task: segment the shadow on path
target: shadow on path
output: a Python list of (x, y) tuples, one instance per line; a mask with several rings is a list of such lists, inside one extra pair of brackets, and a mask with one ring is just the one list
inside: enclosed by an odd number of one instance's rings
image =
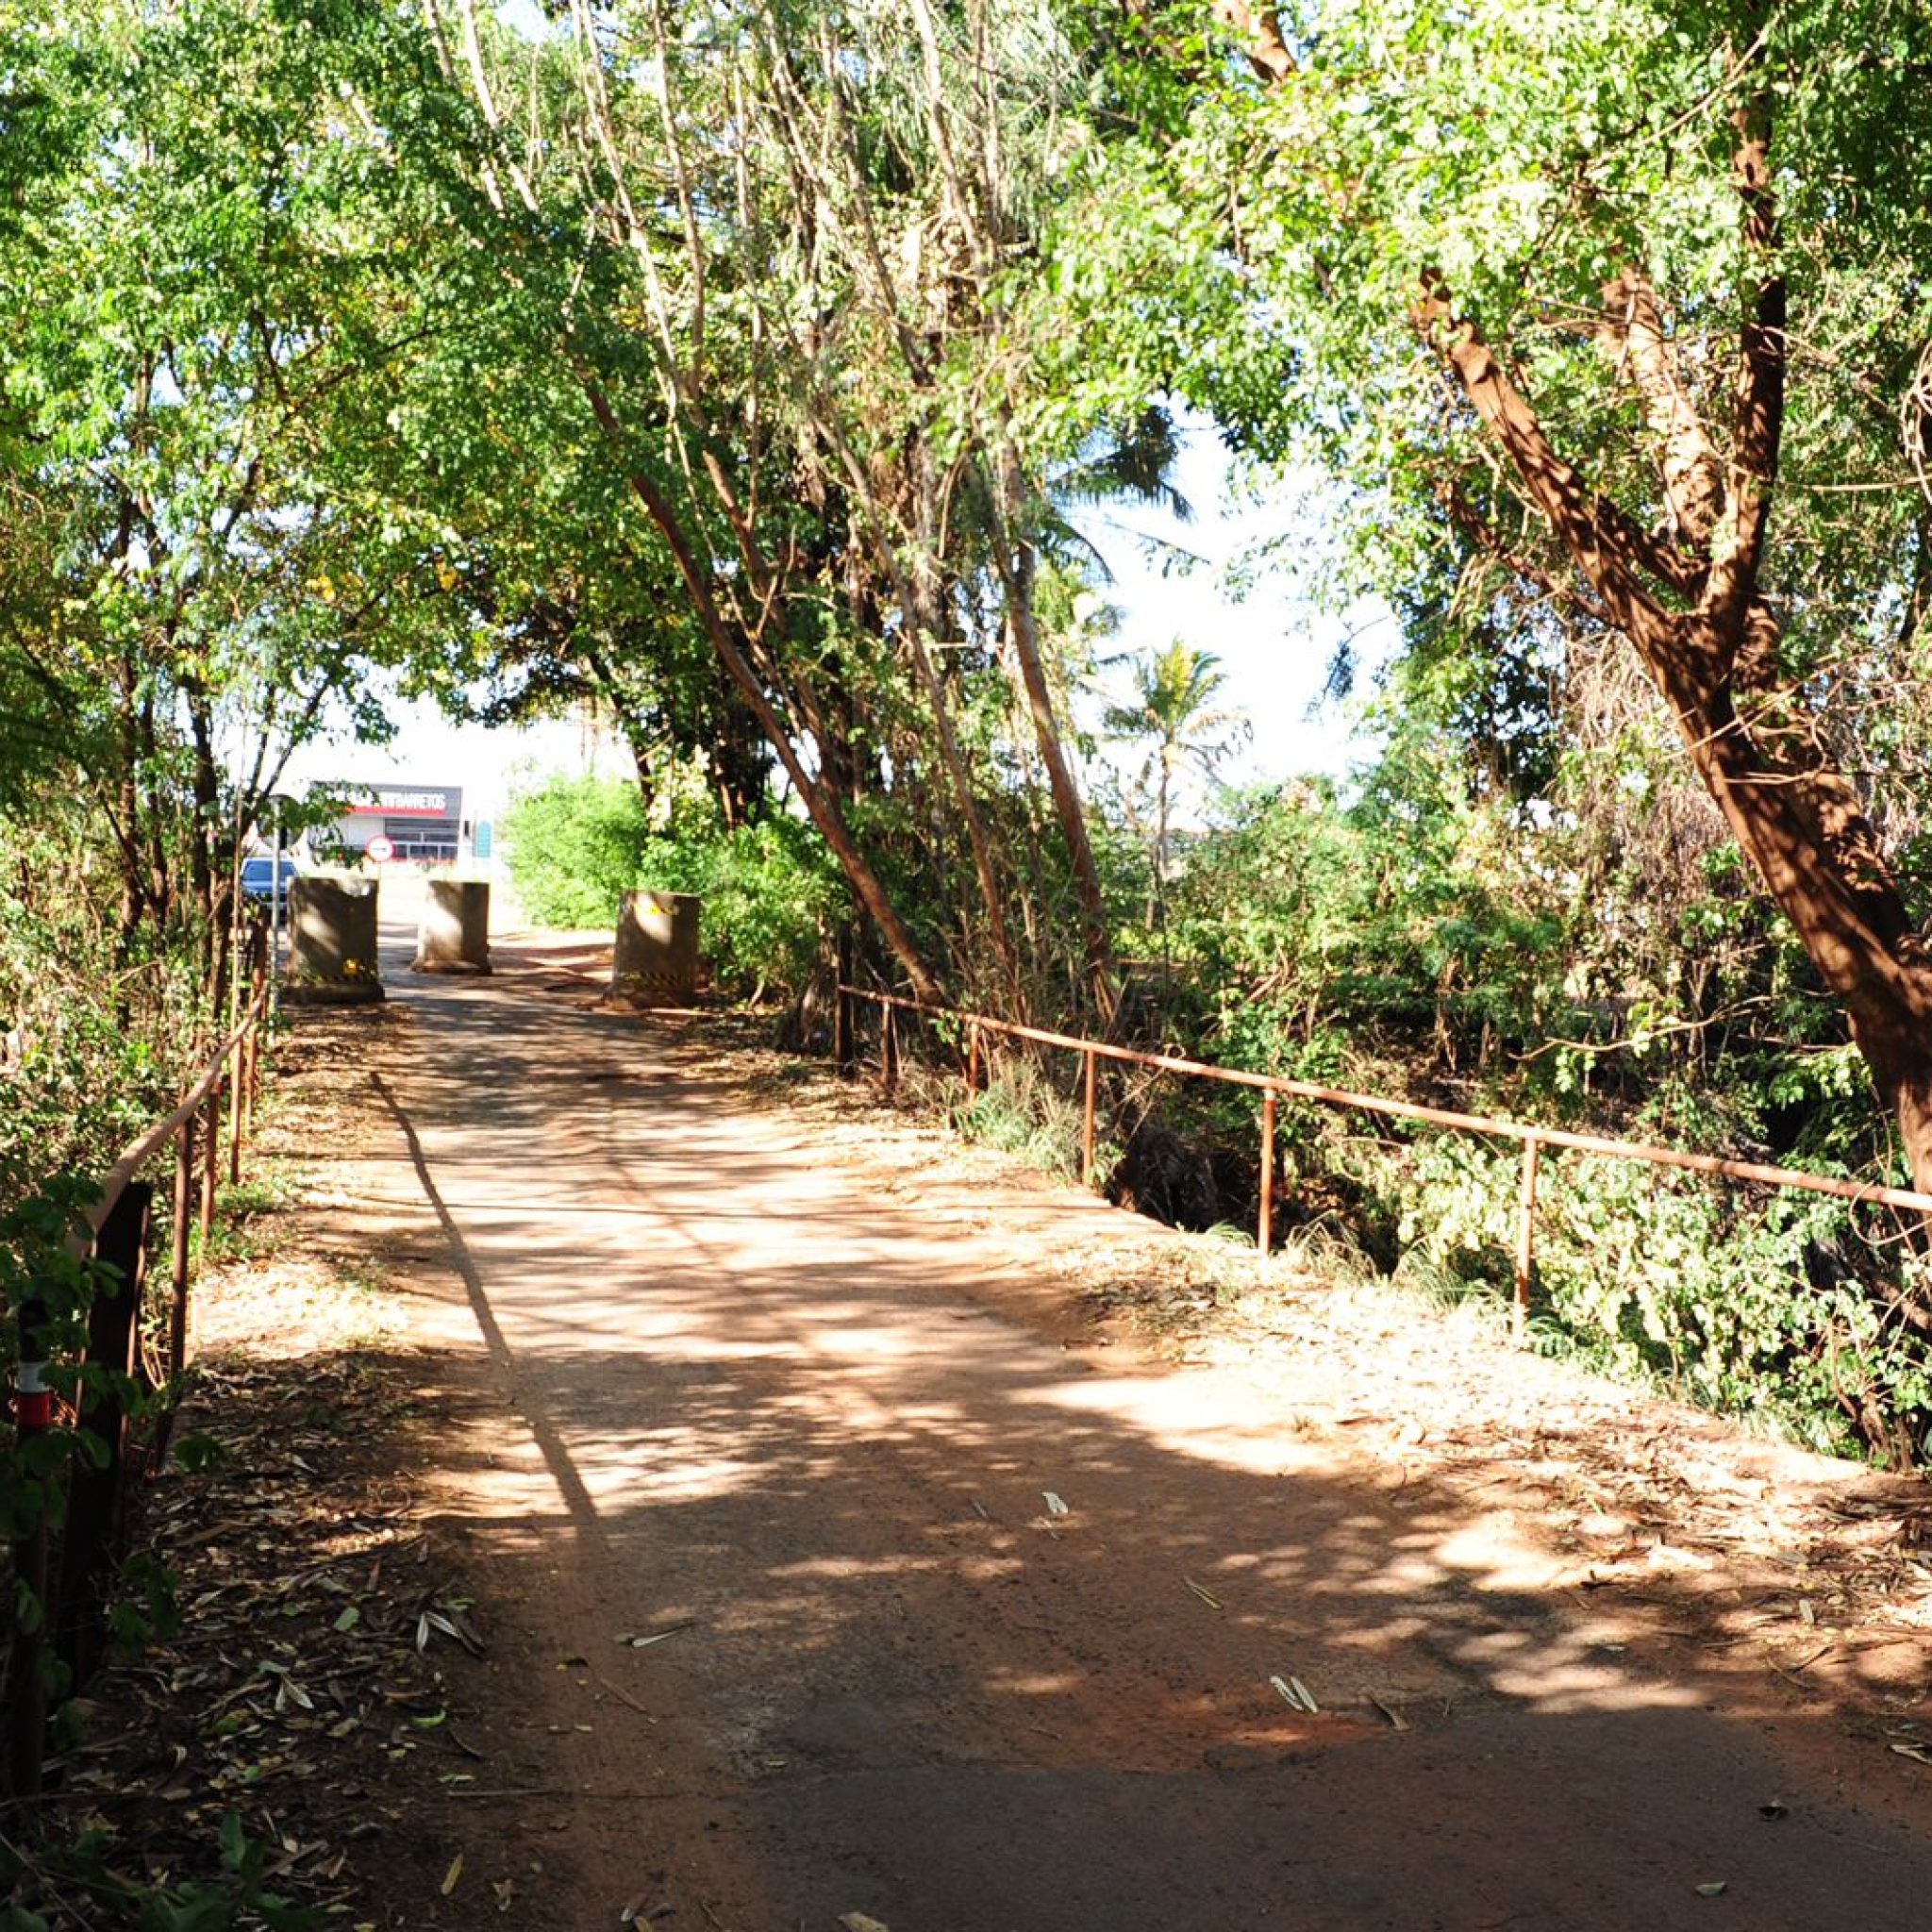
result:
[[(1557, 1585), (1554, 1560), (1441, 1485), (1338, 1457), (1251, 1383), (1224, 1373), (1105, 1371), (990, 1311), (1042, 1253), (1113, 1211), (1078, 1194), (1018, 1196), (983, 1228), (921, 1212), (916, 1175), (882, 1174), (798, 1121), (736, 1107), (663, 1024), (546, 1005), (511, 977), (456, 984), (393, 974), (391, 990), (412, 1007), (411, 1057), (375, 1076), (398, 1128), (394, 1198), (426, 1197), (493, 1362), (530, 1431), (526, 1455), (492, 1430), (448, 1444), (454, 1506), (482, 1547), (545, 1582), (547, 1626), (623, 1687), (590, 1736), (561, 1741), (567, 1781), (616, 1796), (578, 1819), (611, 1886), (645, 1853), (684, 1872), (717, 1922), (758, 1932), (866, 1911), (897, 1932), (1167, 1932), (1167, 1928), (1918, 1928), (1932, 1896), (1932, 1776), (1757, 1678), (1675, 1678), (1641, 1663), (1613, 1618)], [(1300, 1680), (1322, 1707), (1295, 1710), (1270, 1685)], [(609, 1924), (572, 1907), (548, 1924)], [(642, 1650), (619, 1639), (676, 1629)]]

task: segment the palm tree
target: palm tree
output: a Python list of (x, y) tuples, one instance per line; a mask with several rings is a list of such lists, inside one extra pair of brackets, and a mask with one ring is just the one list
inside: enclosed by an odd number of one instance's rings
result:
[(1163, 650), (1143, 652), (1131, 660), (1133, 691), (1128, 702), (1108, 706), (1102, 723), (1108, 735), (1123, 741), (1148, 741), (1149, 747), (1139, 782), (1155, 790), (1156, 810), (1150, 920), (1157, 927), (1165, 924), (1165, 889), (1171, 874), (1171, 822), (1177, 780), (1191, 765), (1211, 781), (1216, 766), (1251, 732), (1247, 719), (1239, 712), (1214, 708), (1213, 700), (1226, 682), (1218, 656), (1176, 639)]

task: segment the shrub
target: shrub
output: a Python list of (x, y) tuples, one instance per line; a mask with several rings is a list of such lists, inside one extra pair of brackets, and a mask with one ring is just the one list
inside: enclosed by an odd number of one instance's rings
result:
[(505, 851), (511, 874), (528, 915), (541, 924), (562, 926), (610, 926), (622, 893), (637, 885), (642, 852), (651, 841), (651, 830), (637, 788), (614, 779), (557, 777), (513, 802), (503, 823)]
[(558, 778), (515, 802), (506, 821), (506, 848), (510, 871), (530, 916), (543, 924), (609, 927), (623, 892), (642, 889), (698, 894), (702, 900), (699, 946), (721, 985), (742, 996), (793, 992), (805, 983), (821, 953), (823, 932), (843, 904), (844, 890), (836, 866), (811, 825), (778, 815), (726, 828), (709, 793), (689, 789), (675, 795), (654, 826), (636, 788), (614, 780)]

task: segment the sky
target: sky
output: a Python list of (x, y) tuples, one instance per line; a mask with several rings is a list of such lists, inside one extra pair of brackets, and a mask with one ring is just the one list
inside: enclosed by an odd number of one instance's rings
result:
[[(1317, 707), (1339, 638), (1351, 631), (1366, 683), (1393, 642), (1392, 624), (1380, 609), (1363, 607), (1336, 621), (1308, 611), (1282, 573), (1262, 574), (1240, 598), (1224, 591), (1223, 573), (1257, 541), (1290, 534), (1292, 550), (1305, 560), (1324, 541), (1312, 489), (1289, 483), (1257, 504), (1232, 489), (1220, 440), (1205, 421), (1183, 419), (1184, 450), (1174, 479), (1198, 513), (1186, 525), (1143, 508), (1088, 513), (1075, 520), (1103, 556), (1116, 581), (1104, 594), (1124, 615), (1108, 655), (1162, 649), (1179, 637), (1220, 657), (1226, 677), (1221, 707), (1246, 715), (1253, 734), (1220, 768), (1226, 783), (1257, 786), (1317, 771), (1341, 777), (1370, 752), (1341, 707)], [(323, 778), (463, 785), (470, 815), (494, 814), (509, 790), (534, 775), (588, 770), (592, 749), (575, 724), (540, 725), (526, 732), (452, 726), (430, 707), (397, 704), (392, 713), (402, 728), (390, 751), (346, 743), (302, 753), (291, 774), (292, 791)], [(556, 30), (535, 0), (497, 0), (498, 17), (534, 40)], [(1177, 545), (1200, 560), (1189, 570), (1147, 553), (1149, 537)], [(1098, 757), (1125, 774), (1141, 761), (1130, 749), (1100, 745)], [(1106, 696), (1091, 691), (1079, 702), (1079, 724), (1094, 731)], [(1109, 680), (1124, 697), (1128, 673), (1122, 665)]]
[[(1134, 655), (1165, 648), (1178, 638), (1218, 656), (1226, 677), (1218, 707), (1246, 715), (1253, 735), (1219, 769), (1224, 782), (1241, 785), (1274, 783), (1310, 772), (1341, 776), (1373, 747), (1355, 732), (1352, 708), (1322, 701), (1329, 668), (1341, 638), (1352, 632), (1365, 687), (1394, 641), (1393, 621), (1378, 607), (1363, 604), (1338, 620), (1313, 609), (1291, 571), (1322, 556), (1325, 541), (1315, 485), (1288, 478), (1257, 497), (1233, 484), (1219, 438), (1206, 423), (1183, 424), (1183, 451), (1172, 480), (1195, 511), (1188, 523), (1141, 505), (1091, 510), (1074, 520), (1114, 575), (1104, 594), (1122, 613), (1122, 624), (1105, 655)], [(1103, 680), (1123, 697), (1128, 688), (1129, 668), (1122, 664)], [(1276, 542), (1285, 560), (1270, 565), (1256, 546)], [(1101, 754), (1128, 768), (1139, 762), (1131, 750), (1109, 752)], [(1089, 700), (1082, 722), (1096, 722), (1101, 699)]]
[[(1121, 612), (1120, 629), (1102, 648), (1108, 657), (1164, 648), (1177, 637), (1218, 655), (1226, 675), (1220, 707), (1246, 715), (1253, 735), (1220, 768), (1224, 782), (1242, 785), (1275, 783), (1307, 772), (1342, 775), (1371, 749), (1353, 730), (1348, 708), (1319, 703), (1343, 622), (1311, 612), (1285, 569), (1235, 570), (1247, 583), (1244, 596), (1230, 594), (1224, 577), (1258, 541), (1289, 536), (1288, 552), (1302, 562), (1321, 551), (1323, 534), (1311, 490), (1290, 481), (1257, 501), (1232, 486), (1219, 441), (1209, 426), (1188, 425), (1174, 481), (1196, 511), (1187, 524), (1142, 505), (1089, 509), (1075, 520), (1114, 575), (1101, 595)], [(573, 722), (556, 721), (516, 730), (452, 724), (431, 706), (397, 700), (391, 709), (399, 733), (387, 748), (339, 742), (305, 747), (292, 758), (284, 789), (298, 795), (324, 780), (462, 786), (468, 818), (499, 817), (511, 792), (551, 774), (626, 770), (621, 750)], [(1373, 669), (1393, 641), (1387, 615), (1366, 606), (1345, 619), (1365, 665)], [(1124, 774), (1139, 766), (1140, 754), (1102, 744), (1098, 756)], [(1090, 691), (1079, 701), (1080, 723), (1093, 729), (1106, 697)], [(1129, 673), (1124, 664), (1102, 678), (1124, 697)]]

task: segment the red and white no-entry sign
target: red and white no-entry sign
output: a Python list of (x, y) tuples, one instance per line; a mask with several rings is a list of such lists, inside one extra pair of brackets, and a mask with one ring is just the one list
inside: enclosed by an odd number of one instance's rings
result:
[(364, 848), (365, 857), (372, 862), (379, 864), (391, 860), (396, 855), (393, 841), (387, 836), (379, 834), (369, 839)]

